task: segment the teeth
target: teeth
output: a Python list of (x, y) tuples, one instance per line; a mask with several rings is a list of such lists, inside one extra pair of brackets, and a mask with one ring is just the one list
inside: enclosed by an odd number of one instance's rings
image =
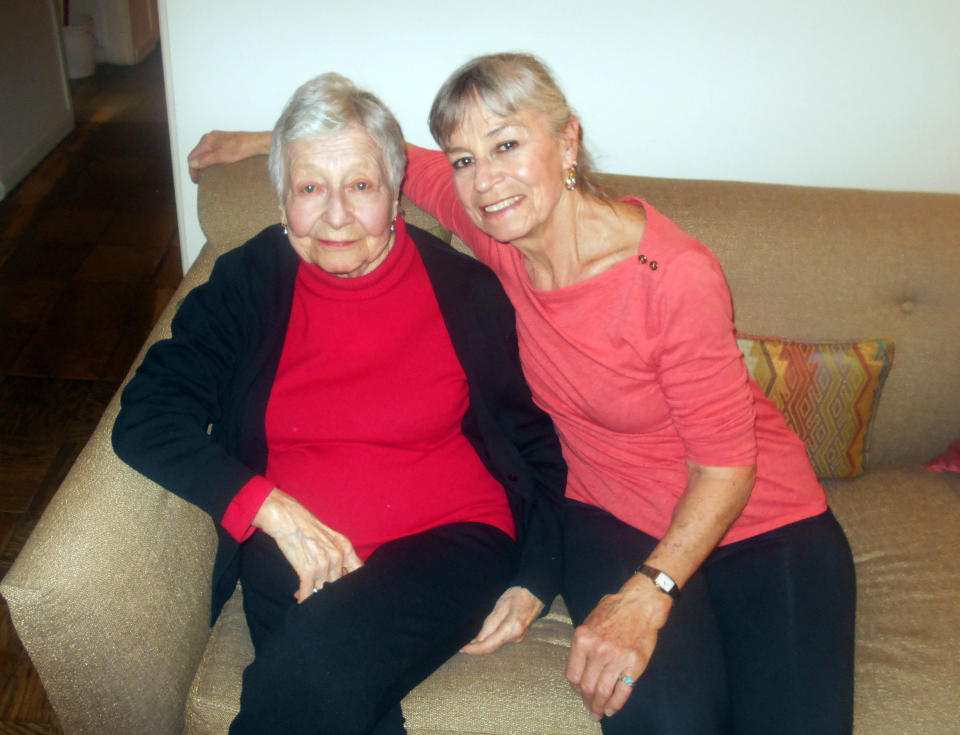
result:
[(484, 211), (490, 213), (496, 212), (504, 209), (510, 206), (520, 200), (522, 196), (519, 195), (503, 200), (495, 204), (485, 207), (484, 206)]

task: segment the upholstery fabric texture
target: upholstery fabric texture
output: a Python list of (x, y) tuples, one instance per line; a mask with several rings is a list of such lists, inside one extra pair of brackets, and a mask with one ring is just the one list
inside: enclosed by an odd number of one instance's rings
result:
[(937, 474), (918, 466), (872, 470), (853, 480), (826, 480), (824, 484), (830, 506), (846, 533), (854, 554), (858, 590), (855, 651), (855, 735), (946, 735), (956, 733), (960, 703), (960, 637), (956, 634), (960, 599), (960, 558), (954, 552), (960, 527), (960, 475), (949, 473)]
[(878, 339), (850, 342), (805, 342), (766, 337), (739, 335), (737, 341), (746, 361), (748, 371), (785, 417), (787, 424), (804, 441), (815, 472), (821, 478), (850, 478), (862, 473), (868, 457), (870, 432), (883, 387), (893, 362), (894, 346), (889, 340)]

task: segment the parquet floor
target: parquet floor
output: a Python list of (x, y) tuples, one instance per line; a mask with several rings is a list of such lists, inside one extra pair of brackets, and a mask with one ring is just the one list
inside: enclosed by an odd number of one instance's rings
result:
[[(133, 67), (100, 64), (94, 77), (71, 82), (77, 128), (0, 204), (0, 577), (8, 570), (39, 517), (87, 439), (181, 276), (160, 53), (159, 49)], [(61, 732), (38, 678), (13, 629), (5, 603), (0, 603), (0, 734), (47, 735)]]

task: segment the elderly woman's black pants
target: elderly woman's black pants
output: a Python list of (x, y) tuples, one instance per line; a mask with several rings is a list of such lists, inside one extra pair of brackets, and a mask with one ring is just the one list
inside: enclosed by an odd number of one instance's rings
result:
[[(852, 556), (844, 533), (830, 511), (716, 550), (683, 590), (660, 634), (647, 671), (639, 678), (624, 709), (602, 721), (604, 735), (849, 735), (852, 730), (855, 583)], [(658, 541), (597, 508), (568, 499), (564, 511), (564, 596), (576, 625), (583, 621), (603, 595), (617, 591), (653, 550)]]
[(451, 524), (391, 542), (376, 550), (360, 569), (323, 588), (299, 606), (293, 598), (299, 580), (271, 538), (259, 531), (243, 546), (241, 575), (245, 611), (256, 653), (254, 661), (244, 672), (240, 712), (230, 727), (230, 735), (346, 735), (366, 733), (393, 735), (404, 733), (400, 699), (476, 635), (487, 613), (515, 575), (517, 560), (516, 544), (504, 532), (483, 523)]

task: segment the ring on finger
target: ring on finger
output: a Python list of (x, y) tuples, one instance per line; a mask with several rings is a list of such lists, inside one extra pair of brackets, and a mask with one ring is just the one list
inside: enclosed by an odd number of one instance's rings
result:
[(633, 687), (635, 683), (635, 679), (625, 674), (621, 674), (617, 679), (624, 684), (629, 687)]

